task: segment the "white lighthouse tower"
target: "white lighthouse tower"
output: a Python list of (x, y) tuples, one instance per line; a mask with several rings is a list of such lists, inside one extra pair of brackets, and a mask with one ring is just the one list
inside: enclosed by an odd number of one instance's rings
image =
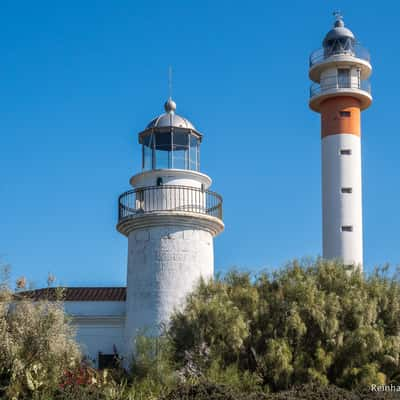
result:
[(323, 48), (312, 53), (310, 57), (309, 77), (314, 82), (311, 87), (309, 104), (311, 109), (321, 114), (322, 162), (322, 199), (323, 221), (323, 257), (327, 259), (339, 259), (347, 265), (353, 265), (362, 268), (363, 258), (361, 151), (361, 142), (360, 113), (371, 105), (372, 100), (368, 78), (372, 71), (368, 52), (360, 46), (352, 32), (344, 26), (343, 17), (335, 12), (336, 18), (333, 29), (328, 32), (323, 41)]
[(148, 334), (158, 334), (160, 324), (167, 322), (174, 309), (182, 306), (186, 296), (194, 287), (201, 277), (208, 279), (212, 278), (214, 270), (213, 249), (213, 238), (225, 228), (222, 219), (222, 197), (209, 190), (212, 178), (200, 172), (200, 145), (203, 137), (189, 121), (175, 113), (176, 103), (170, 98), (165, 104), (165, 113), (151, 121), (144, 131), (139, 134), (139, 142), (142, 146), (142, 171), (129, 180), (134, 189), (122, 194), (119, 198), (119, 221), (117, 227), (118, 231), (128, 237), (128, 256), (125, 337), (128, 353), (132, 350), (134, 336), (144, 331)]

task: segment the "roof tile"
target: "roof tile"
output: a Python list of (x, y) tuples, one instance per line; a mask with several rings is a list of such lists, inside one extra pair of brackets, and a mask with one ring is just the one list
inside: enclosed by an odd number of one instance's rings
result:
[(45, 288), (20, 292), (15, 295), (33, 299), (34, 300), (48, 300), (53, 301), (57, 299), (57, 290), (63, 290), (63, 301), (126, 301), (126, 287), (64, 287), (60, 288)]

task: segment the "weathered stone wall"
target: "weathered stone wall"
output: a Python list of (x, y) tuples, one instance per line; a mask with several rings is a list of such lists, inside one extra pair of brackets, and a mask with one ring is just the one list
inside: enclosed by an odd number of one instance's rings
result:
[(159, 324), (168, 320), (175, 307), (182, 307), (185, 297), (194, 287), (201, 276), (208, 279), (213, 277), (213, 241), (212, 234), (205, 230), (170, 226), (145, 228), (132, 231), (129, 235), (128, 258), (127, 293), (126, 308), (127, 312), (126, 327), (126, 338), (128, 345), (128, 350), (132, 348), (132, 337), (144, 328), (150, 333), (157, 333)]

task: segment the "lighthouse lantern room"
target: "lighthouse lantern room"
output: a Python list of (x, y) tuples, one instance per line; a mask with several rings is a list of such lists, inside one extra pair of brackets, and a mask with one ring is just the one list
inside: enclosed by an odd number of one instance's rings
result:
[(182, 169), (199, 171), (200, 161), (199, 147), (201, 142), (202, 136), (187, 119), (175, 114), (176, 104), (171, 98), (164, 105), (166, 113), (154, 119), (143, 132), (139, 134), (139, 141), (142, 145), (143, 157), (143, 170), (168, 168), (173, 169)]

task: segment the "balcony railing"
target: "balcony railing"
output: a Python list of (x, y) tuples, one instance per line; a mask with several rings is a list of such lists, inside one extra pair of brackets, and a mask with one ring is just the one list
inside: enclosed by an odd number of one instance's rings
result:
[(358, 44), (355, 44), (351, 49), (343, 50), (345, 49), (336, 50), (320, 48), (311, 53), (309, 60), (310, 68), (317, 64), (323, 62), (327, 60), (333, 60), (337, 57), (346, 56), (350, 56), (361, 59), (365, 61), (370, 62), (370, 56), (369, 51), (365, 48)]
[(214, 192), (186, 186), (163, 185), (161, 186), (155, 186), (140, 188), (123, 193), (119, 198), (119, 222), (131, 217), (143, 214), (149, 214), (154, 212), (169, 211), (178, 211), (195, 213), (207, 215), (222, 219), (222, 197), (218, 194)]
[(328, 84), (324, 84), (322, 85), (318, 83), (313, 83), (310, 88), (310, 98), (317, 96), (334, 89), (356, 89), (368, 92), (371, 95), (371, 86), (369, 80), (355, 81), (350, 80), (347, 82), (343, 82), (337, 81), (336, 83)]

